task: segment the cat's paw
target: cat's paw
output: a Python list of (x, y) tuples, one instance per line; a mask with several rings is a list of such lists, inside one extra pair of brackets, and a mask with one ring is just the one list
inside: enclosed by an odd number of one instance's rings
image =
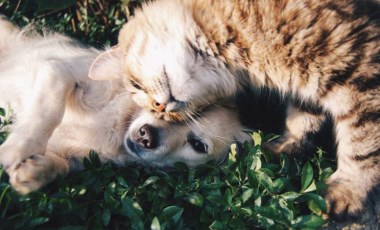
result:
[(18, 193), (22, 194), (26, 194), (37, 190), (54, 179), (59, 173), (59, 168), (55, 167), (53, 160), (46, 155), (38, 154), (39, 155), (34, 155), (24, 160), (16, 166), (12, 167), (8, 172), (10, 178), (10, 182), (12, 186)]
[(296, 139), (296, 138), (288, 136), (284, 135), (286, 136), (281, 137), (269, 142), (264, 143), (262, 147), (266, 151), (270, 152), (270, 153), (278, 155), (282, 153), (285, 153), (289, 155), (296, 156), (306, 151), (310, 151), (308, 150), (314, 146), (309, 142), (309, 141)]
[(361, 189), (345, 180), (334, 179), (327, 182), (328, 188), (325, 198), (327, 205), (327, 210), (329, 215), (335, 219), (341, 220), (349, 218), (354, 218), (358, 216), (363, 210), (365, 202), (366, 196), (366, 192), (361, 190)]

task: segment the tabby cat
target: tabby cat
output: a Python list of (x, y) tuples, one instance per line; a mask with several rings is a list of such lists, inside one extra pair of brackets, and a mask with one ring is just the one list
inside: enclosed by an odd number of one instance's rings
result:
[[(329, 187), (326, 196), (329, 214), (338, 217), (357, 215), (362, 210), (367, 194), (380, 182), (380, 3), (374, 0), (280, 0), (276, 1), (258, 0), (233, 0), (229, 1), (213, 0), (160, 0), (145, 4), (123, 28), (119, 36), (119, 45), (112, 52), (121, 60), (115, 66), (112, 76), (122, 78), (126, 87), (134, 96), (139, 104), (167, 120), (181, 120), (190, 117), (216, 101), (233, 96), (244, 86), (248, 85), (259, 88), (272, 88), (292, 97), (296, 103), (290, 103), (287, 112), (286, 130), (282, 138), (268, 144), (266, 148), (275, 153), (286, 152), (299, 152), (309, 135), (317, 131), (328, 114), (334, 121), (337, 145), (338, 169), (328, 180)], [(92, 73), (101, 73), (105, 62), (99, 57), (92, 67)], [(97, 74), (91, 74), (90, 78), (102, 80)], [(312, 109), (305, 109), (305, 104), (312, 105)]]

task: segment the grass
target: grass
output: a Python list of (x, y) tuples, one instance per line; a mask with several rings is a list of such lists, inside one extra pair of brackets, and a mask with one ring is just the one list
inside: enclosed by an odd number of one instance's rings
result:
[[(169, 171), (140, 167), (132, 165), (124, 168), (118, 168), (111, 164), (100, 165), (98, 156), (93, 152), (83, 161), (85, 168), (83, 172), (64, 178), (59, 178), (40, 191), (24, 196), (17, 195), (9, 185), (6, 173), (0, 167), (0, 229), (7, 229), (143, 229), (275, 229), (319, 229), (325, 222), (321, 217), (321, 213), (326, 210), (326, 205), (321, 195), (327, 186), (323, 182), (333, 171), (335, 163), (324, 155), (320, 149), (308, 160), (299, 160), (283, 155), (278, 160), (261, 150), (261, 144), (271, 137), (260, 132), (255, 132), (251, 135), (256, 144), (234, 144), (227, 160), (219, 166), (211, 162), (192, 169), (181, 163), (176, 164), (175, 168)], [(32, 0), (16, 1), (0, 0), (0, 12), (4, 13), (20, 25), (32, 22), (42, 27), (47, 26), (57, 31), (66, 33), (92, 45), (99, 46), (105, 43), (112, 44), (116, 42), (117, 31), (140, 1), (108, 1), (102, 0), (66, 1), (63, 5), (60, 1)], [(4, 142), (7, 135), (3, 128), (10, 122), (5, 118), (5, 111), (0, 108), (0, 144)]]

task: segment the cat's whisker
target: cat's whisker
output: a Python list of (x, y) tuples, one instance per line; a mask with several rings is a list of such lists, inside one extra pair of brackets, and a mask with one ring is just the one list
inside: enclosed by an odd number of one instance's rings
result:
[[(192, 120), (192, 121), (198, 128), (201, 132), (212, 138), (214, 138), (222, 142), (222, 143), (226, 143), (234, 140), (230, 139), (229, 139), (219, 135), (212, 133), (212, 131), (207, 131), (207, 127), (212, 127), (212, 123), (205, 117), (201, 114), (196, 112), (193, 112), (193, 114), (196, 114), (197, 118), (201, 118), (207, 123), (211, 125), (202, 125), (198, 120), (194, 118), (192, 114), (188, 113), (190, 114), (188, 115)], [(230, 124), (231, 126), (234, 124)]]

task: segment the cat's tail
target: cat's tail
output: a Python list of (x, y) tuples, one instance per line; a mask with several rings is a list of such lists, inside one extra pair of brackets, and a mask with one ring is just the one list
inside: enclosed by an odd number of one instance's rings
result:
[(1, 14), (0, 15), (0, 55), (7, 50), (10, 45), (12, 40), (11, 38), (16, 35), (19, 31), (19, 28), (11, 22), (9, 20), (7, 17)]

